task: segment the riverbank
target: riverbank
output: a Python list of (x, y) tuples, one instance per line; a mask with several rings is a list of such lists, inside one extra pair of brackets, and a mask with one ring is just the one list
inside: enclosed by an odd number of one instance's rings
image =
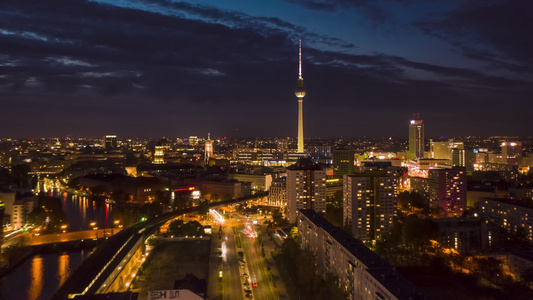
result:
[(5, 261), (0, 267), (0, 279), (28, 259), (36, 255), (41, 254), (57, 253), (73, 251), (88, 250), (96, 248), (105, 239), (101, 238), (99, 239), (94, 239), (79, 241), (64, 242), (58, 243), (34, 246), (28, 246), (14, 247), (13, 249), (9, 249), (10, 252), (8, 261)]

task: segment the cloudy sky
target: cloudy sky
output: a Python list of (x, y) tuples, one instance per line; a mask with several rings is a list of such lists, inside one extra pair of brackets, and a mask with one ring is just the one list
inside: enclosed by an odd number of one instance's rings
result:
[(307, 93), (304, 99), (304, 127), (306, 137), (375, 136), (407, 137), (407, 123), (414, 113), (419, 113), (426, 123), (426, 135), (431, 137), (478, 135), (533, 135), (533, 1), (426, 0), (219, 0), (187, 1), (157, 0), (1, 0), (0, 5), (0, 137), (100, 136), (113, 133), (123, 137), (184, 137), (192, 135), (236, 136), (244, 137), (265, 136), (297, 136), (297, 101), (294, 94), (298, 73), (298, 40), (303, 39), (303, 76)]

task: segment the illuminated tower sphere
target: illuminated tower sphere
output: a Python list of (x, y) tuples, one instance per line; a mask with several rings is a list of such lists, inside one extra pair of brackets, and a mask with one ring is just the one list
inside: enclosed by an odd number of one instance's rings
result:
[(301, 39), (299, 42), (299, 75), (296, 89), (295, 94), (298, 99), (298, 153), (304, 153), (303, 128), (303, 98), (306, 94), (305, 89), (303, 83), (302, 71), (301, 52)]

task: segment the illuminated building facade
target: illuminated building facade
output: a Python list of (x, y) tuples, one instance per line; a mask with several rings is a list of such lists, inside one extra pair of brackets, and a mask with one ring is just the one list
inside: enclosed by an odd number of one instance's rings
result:
[(455, 167), (451, 168), (442, 168), (430, 169), (428, 172), (429, 197), (430, 207), (437, 211), (439, 215), (447, 217), (458, 217), (462, 216), (466, 208), (466, 169), (461, 167)]
[(271, 187), (270, 185), (269, 198), (269, 205), (276, 206), (284, 207), (287, 203), (287, 185), (286, 180), (282, 179), (278, 179), (273, 181)]
[(198, 137), (196, 136), (190, 136), (188, 140), (190, 146), (197, 146), (198, 144)]
[(13, 214), (11, 220), (12, 229), (15, 230), (23, 228), (27, 224), (29, 214), (33, 211), (34, 207), (37, 205), (37, 201), (36, 197), (27, 197), (19, 200), (15, 200), (13, 207)]
[(432, 159), (445, 159), (452, 160), (452, 153), (453, 149), (460, 149), (460, 150), (464, 149), (464, 143), (462, 142), (456, 142), (452, 140), (448, 140), (450, 141), (438, 142), (430, 141), (430, 154)]
[(318, 267), (325, 274), (330, 273), (339, 278), (339, 284), (346, 294), (346, 299), (353, 300), (357, 299), (368, 300), (387, 299), (392, 300), (409, 299), (414, 300), (429, 299), (415, 286), (405, 278), (396, 272), (392, 266), (358, 240), (340, 228), (333, 225), (316, 212), (312, 210), (298, 210), (297, 215), (297, 225), (299, 237), (300, 248), (310, 250), (316, 258)]
[(228, 178), (243, 182), (251, 182), (251, 187), (253, 191), (258, 191), (262, 192), (267, 191), (270, 189), (272, 182), (272, 174), (252, 174), (237, 173), (233, 174), (230, 174)]
[(496, 225), (504, 229), (509, 233), (515, 234), (521, 232), (524, 234), (529, 241), (533, 241), (533, 205), (525, 201), (520, 201), (502, 198), (481, 198), (479, 201), (479, 209), (480, 215), (484, 217), (487, 223)]
[(325, 146), (319, 145), (311, 146), (307, 145), (308, 151), (308, 157), (310, 157), (315, 163), (320, 164), (332, 164), (332, 157), (331, 146)]
[(301, 47), (301, 39), (299, 42), (299, 75), (296, 89), (295, 94), (298, 99), (298, 136), (297, 153), (304, 153), (304, 148), (303, 125), (303, 99), (306, 94), (304, 87), (303, 79), (302, 74), (301, 48)]
[(153, 163), (156, 164), (163, 164), (165, 163), (164, 156), (164, 151), (165, 147), (164, 146), (156, 145), (155, 147), (153, 159)]
[(104, 147), (106, 150), (110, 150), (115, 149), (118, 147), (117, 136), (115, 135), (106, 135), (104, 138)]
[(393, 224), (393, 220), (397, 213), (397, 179), (384, 171), (374, 171), (351, 175), (344, 175), (343, 182), (343, 223), (351, 227), (354, 237), (367, 241), (380, 240), (386, 233), (390, 232)]
[(204, 157), (207, 164), (212, 157), (213, 155), (213, 142), (210, 138), (210, 134), (208, 134), (208, 138), (209, 139), (205, 140), (205, 148)]
[(522, 143), (520, 142), (503, 142), (501, 145), (501, 151), (502, 155), (503, 163), (508, 164), (517, 165), (521, 164), (522, 156)]
[(417, 160), (424, 157), (424, 147), (425, 143), (424, 136), (424, 127), (423, 120), (416, 119), (410, 121), (409, 128), (409, 160)]
[(327, 176), (326, 171), (322, 166), (315, 164), (308, 158), (301, 158), (297, 163), (287, 168), (287, 215), (290, 223), (294, 223), (296, 220), (296, 214), (299, 209), (313, 209), (320, 213), (325, 213), (326, 209), (326, 182)]
[(3, 221), (2, 225), (6, 224), (7, 226), (6, 230), (7, 229), (12, 229), (11, 224), (12, 226), (13, 211), (15, 200), (15, 192), (14, 192), (10, 190), (4, 190), (0, 189), (0, 203), (2, 203), (3, 209)]

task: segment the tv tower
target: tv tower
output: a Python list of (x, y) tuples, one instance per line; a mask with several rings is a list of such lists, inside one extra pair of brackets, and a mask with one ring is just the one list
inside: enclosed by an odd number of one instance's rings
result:
[(303, 126), (303, 98), (306, 94), (303, 83), (302, 71), (301, 48), (301, 40), (299, 40), (299, 75), (296, 89), (295, 94), (298, 99), (298, 144), (297, 153), (304, 153), (304, 149)]

